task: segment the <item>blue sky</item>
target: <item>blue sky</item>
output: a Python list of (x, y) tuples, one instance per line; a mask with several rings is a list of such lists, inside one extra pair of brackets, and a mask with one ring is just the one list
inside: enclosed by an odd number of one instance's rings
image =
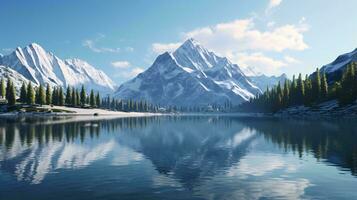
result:
[(304, 74), (312, 72), (315, 68), (331, 62), (340, 54), (349, 52), (357, 47), (357, 12), (355, 12), (357, 1), (353, 0), (338, 1), (334, 0), (212, 0), (183, 0), (179, 1), (159, 0), (148, 1), (144, 0), (130, 1), (104, 0), (80, 0), (42, 1), (0, 0), (0, 53), (7, 54), (18, 46), (25, 46), (34, 41), (61, 58), (80, 58), (105, 71), (115, 82), (119, 84), (131, 78), (151, 65), (157, 55), (166, 50), (172, 50), (189, 37), (194, 37), (198, 42), (222, 56), (226, 56), (233, 62), (245, 67), (249, 66), (266, 74), (278, 74), (285, 72), (289, 75), (300, 72)]

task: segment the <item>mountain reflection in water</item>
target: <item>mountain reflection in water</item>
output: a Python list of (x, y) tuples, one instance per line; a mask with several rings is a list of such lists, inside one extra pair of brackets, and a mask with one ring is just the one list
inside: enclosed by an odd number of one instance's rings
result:
[[(82, 174), (89, 185), (96, 181), (108, 182), (125, 187), (123, 182), (133, 178), (148, 194), (154, 188), (160, 191), (165, 187), (172, 187), (179, 191), (189, 191), (191, 195), (184, 198), (243, 198), (254, 199), (264, 197), (300, 198), (306, 195), (306, 189), (314, 185), (304, 171), (301, 162), (326, 163), (321, 167), (330, 166), (341, 172), (347, 172), (356, 177), (357, 155), (357, 129), (354, 120), (334, 121), (316, 121), (265, 119), (257, 119), (222, 117), (177, 116), (170, 117), (122, 118), (115, 119), (80, 121), (70, 122), (70, 119), (32, 119), (0, 120), (0, 174), (7, 174), (15, 178), (18, 183), (33, 185), (41, 185), (46, 179), (58, 182), (65, 182), (65, 174), (74, 171), (80, 172), (87, 169), (88, 174)], [(111, 179), (108, 173), (114, 174), (122, 179), (122, 184)], [(152, 186), (146, 188), (148, 181)], [(0, 181), (0, 186), (7, 185)], [(135, 166), (141, 169), (134, 171)], [(127, 166), (134, 167), (128, 170)]]

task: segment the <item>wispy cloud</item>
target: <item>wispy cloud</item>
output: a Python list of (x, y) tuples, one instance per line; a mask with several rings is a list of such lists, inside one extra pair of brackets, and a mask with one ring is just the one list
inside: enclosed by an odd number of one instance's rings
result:
[(268, 75), (279, 74), (281, 73), (281, 68), (287, 66), (287, 63), (284, 61), (274, 59), (267, 56), (262, 53), (258, 52), (259, 53), (250, 53), (252, 54), (246, 53), (241, 53), (233, 54), (228, 58), (231, 60), (236, 63), (240, 66), (244, 68), (250, 67), (254, 67), (256, 69), (260, 72), (263, 72)]
[(286, 62), (291, 64), (296, 63), (300, 63), (300, 61), (293, 57), (289, 56), (285, 56), (284, 59)]
[(111, 62), (111, 65), (116, 68), (122, 69), (127, 68), (131, 66), (130, 62), (126, 61), (113, 61), (115, 62)]
[(133, 78), (139, 74), (145, 71), (144, 68), (138, 67), (134, 67), (136, 68), (126, 69), (128, 70), (123, 70), (117, 73), (116, 76), (117, 77), (124, 78), (128, 79)]
[(153, 44), (152, 45), (152, 51), (157, 54), (160, 54), (166, 52), (170, 52), (174, 50), (180, 46), (182, 44), (180, 43), (155, 43)]
[(134, 50), (134, 48), (132, 47), (127, 47), (124, 49), (128, 52), (133, 52)]
[(269, 3), (266, 9), (266, 13), (268, 13), (274, 8), (280, 5), (282, 1), (283, 0), (269, 0)]
[(94, 52), (99, 53), (103, 53), (107, 52), (114, 53), (118, 53), (120, 52), (120, 48), (114, 48), (102, 47), (98, 47), (96, 46), (96, 42), (97, 41), (93, 40), (88, 39), (88, 40), (83, 41), (82, 45), (88, 48)]
[(5, 53), (9, 53), (15, 50), (12, 48), (4, 48), (0, 50), (3, 50), (1, 51)]
[(127, 52), (133, 52), (134, 50), (134, 48), (129, 46), (124, 48), (125, 49), (118, 48), (120, 47), (115, 48), (99, 46), (98, 43), (100, 41), (107, 37), (103, 34), (98, 34), (98, 35), (96, 38), (92, 39), (87, 39), (82, 42), (82, 44), (85, 48), (86, 47), (92, 51), (98, 53), (119, 53), (124, 51)]

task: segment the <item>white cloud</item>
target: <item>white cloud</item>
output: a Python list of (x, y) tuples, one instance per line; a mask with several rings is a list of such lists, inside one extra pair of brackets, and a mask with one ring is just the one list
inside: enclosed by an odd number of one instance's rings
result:
[[(192, 37), (205, 47), (221, 56), (227, 57), (233, 62), (243, 66), (251, 66), (266, 74), (271, 74), (281, 73), (281, 68), (289, 65), (298, 63), (298, 61), (292, 57), (277, 55), (277, 58), (281, 57), (280, 60), (266, 56), (264, 53), (269, 52), (269, 56), (273, 53), (281, 53), (287, 50), (298, 51), (303, 51), (309, 47), (304, 40), (304, 34), (309, 28), (304, 17), (295, 24), (278, 25), (274, 22), (268, 22), (266, 29), (257, 27), (254, 20), (257, 18), (240, 19), (225, 23), (221, 23), (211, 26), (202, 27), (186, 32), (182, 34), (182, 41)], [(180, 46), (181, 43), (154, 43), (151, 50), (155, 53), (161, 53), (164, 51), (170, 51)], [(270, 2), (275, 6), (280, 5), (281, 1)]]
[(252, 67), (253, 67), (259, 71), (267, 75), (273, 75), (282, 73), (281, 68), (288, 65), (287, 64), (287, 63), (283, 61), (274, 59), (266, 56), (262, 53), (258, 52), (259, 53), (253, 53), (249, 54), (247, 53), (243, 53), (231, 54), (228, 58), (243, 68)]
[(145, 71), (143, 68), (139, 67), (134, 67), (136, 68), (128, 69), (130, 70), (121, 71), (115, 76), (128, 79), (130, 78), (133, 78), (139, 74)]
[(96, 43), (96, 41), (88, 39), (88, 40), (83, 41), (82, 45), (88, 48), (94, 52), (99, 53), (107, 53), (105, 52), (114, 53), (118, 53), (120, 52), (120, 48), (115, 48), (101, 47), (97, 47), (95, 43)]
[[(120, 53), (122, 50), (121, 48), (100, 47), (96, 44), (101, 40), (102, 40), (107, 37), (103, 34), (98, 34), (96, 38), (92, 39), (88, 39), (83, 41), (82, 44), (83, 46), (88, 48), (92, 51), (98, 53)], [(123, 51), (129, 52), (133, 52), (134, 50), (134, 48), (129, 46), (124, 48)]]
[(156, 43), (152, 44), (152, 51), (157, 54), (160, 54), (166, 52), (170, 52), (174, 50), (180, 46), (182, 44), (180, 43), (166, 43), (168, 44), (160, 43)]
[(225, 55), (225, 51), (234, 51), (257, 50), (281, 52), (284, 50), (296, 50), (300, 51), (309, 47), (304, 41), (303, 33), (308, 30), (306, 25), (302, 23), (295, 25), (290, 24), (273, 28), (272, 30), (264, 31), (257, 29), (253, 19), (244, 19), (242, 20), (237, 20), (226, 23), (221, 23), (211, 27), (205, 27), (194, 30), (184, 34), (186, 39), (187, 38), (193, 37), (206, 47)]
[(276, 24), (275, 21), (271, 21), (267, 23), (267, 27), (272, 27)]
[(131, 66), (130, 62), (126, 61), (115, 61), (110, 64), (113, 66), (113, 67), (121, 69), (130, 67)]
[(267, 10), (269, 10), (280, 5), (282, 1), (283, 0), (270, 0), (268, 5)]
[(128, 52), (133, 52), (134, 50), (134, 48), (132, 47), (127, 47), (124, 49)]
[(0, 49), (5, 53), (9, 53), (15, 50), (12, 48), (2, 48), (4, 49)]
[(285, 56), (284, 59), (287, 63), (292, 64), (299, 63), (300, 61), (290, 56)]

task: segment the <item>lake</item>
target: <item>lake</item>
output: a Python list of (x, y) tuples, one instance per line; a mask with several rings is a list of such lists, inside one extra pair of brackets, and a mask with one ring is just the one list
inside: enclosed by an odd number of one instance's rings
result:
[(306, 120), (249, 118), (206, 116), (162, 116), (160, 117), (132, 118), (75, 120), (70, 118), (42, 118), (0, 119), (0, 199), (12, 200), (21, 199), (51, 200), (62, 199), (238, 199), (357, 199), (357, 120)]

